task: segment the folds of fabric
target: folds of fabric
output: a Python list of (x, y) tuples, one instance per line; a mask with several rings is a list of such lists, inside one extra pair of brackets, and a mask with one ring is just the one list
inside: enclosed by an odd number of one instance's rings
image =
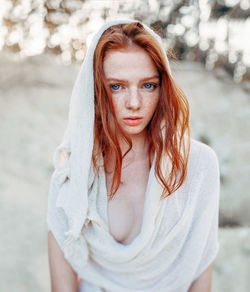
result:
[[(219, 177), (218, 161), (214, 151), (208, 146), (191, 138), (191, 144), (187, 177), (182, 186), (169, 197), (161, 201), (159, 199), (162, 190), (153, 172), (154, 161), (151, 168), (148, 183), (144, 207), (144, 216), (140, 234), (129, 245), (124, 245), (116, 241), (109, 233), (107, 215), (107, 196), (105, 182), (105, 175), (102, 169), (100, 179), (95, 178), (89, 192), (88, 222), (83, 226), (80, 237), (78, 256), (73, 261), (69, 258), (70, 262), (79, 275), (87, 283), (84, 289), (88, 292), (92, 289), (105, 289), (95, 291), (146, 291), (151, 292), (156, 291), (183, 292), (187, 291), (193, 280), (197, 278), (215, 258), (219, 249), (218, 236)], [(57, 195), (58, 197), (57, 187), (52, 187), (50, 197), (50, 207), (48, 215), (48, 222), (50, 227), (62, 248), (65, 238), (62, 233), (68, 230), (68, 225), (63, 214), (63, 210), (55, 206)], [(88, 259), (86, 265), (83, 255), (88, 253)]]

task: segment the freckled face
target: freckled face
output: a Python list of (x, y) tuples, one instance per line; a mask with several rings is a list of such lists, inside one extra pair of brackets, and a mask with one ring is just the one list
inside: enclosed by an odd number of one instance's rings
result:
[[(159, 100), (160, 84), (159, 74), (151, 58), (145, 50), (138, 46), (134, 46), (132, 47), (120, 50), (109, 50), (105, 56), (103, 64), (104, 73), (108, 83), (107, 84), (112, 94), (112, 101), (114, 106), (115, 114), (118, 123), (125, 132), (130, 136), (143, 134), (154, 113)], [(133, 119), (138, 117), (141, 119)]]

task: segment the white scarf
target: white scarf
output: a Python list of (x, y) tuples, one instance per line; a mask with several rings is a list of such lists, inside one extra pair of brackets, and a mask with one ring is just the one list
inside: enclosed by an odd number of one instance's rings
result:
[[(186, 292), (191, 283), (216, 256), (219, 246), (217, 235), (218, 230), (219, 180), (219, 171), (217, 158), (214, 151), (204, 144), (191, 139), (191, 145), (187, 178), (181, 187), (172, 195), (161, 201), (162, 188), (154, 175), (154, 159), (150, 172), (145, 198), (143, 220), (140, 234), (128, 245), (119, 244), (109, 233), (107, 217), (107, 194), (104, 170), (101, 166), (100, 179), (95, 176), (91, 158), (93, 145), (94, 125), (94, 90), (93, 59), (94, 51), (100, 37), (105, 30), (112, 25), (120, 23), (129, 23), (137, 20), (129, 19), (117, 19), (104, 24), (93, 37), (73, 88), (70, 105), (69, 118), (63, 141), (56, 149), (54, 156), (54, 171), (51, 178), (49, 194), (47, 219), (48, 227), (52, 231), (66, 258), (80, 277), (84, 279), (86, 291), (131, 291), (152, 291)], [(163, 49), (162, 39), (144, 23), (145, 30), (150, 32), (159, 42)], [(167, 174), (170, 169), (171, 162), (167, 157), (162, 163)], [(171, 73), (167, 56), (163, 48), (169, 71)], [(100, 166), (104, 162), (100, 157)]]

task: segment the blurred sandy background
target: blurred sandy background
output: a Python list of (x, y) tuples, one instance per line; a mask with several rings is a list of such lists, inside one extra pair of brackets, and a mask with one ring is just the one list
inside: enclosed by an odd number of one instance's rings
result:
[(67, 121), (69, 101), (73, 85), (85, 53), (86, 43), (96, 27), (106, 19), (121, 17), (137, 18), (158, 29), (164, 39), (165, 48), (175, 48), (179, 61), (171, 61), (171, 67), (177, 82), (186, 94), (190, 103), (191, 117), (191, 131), (194, 138), (210, 145), (216, 152), (220, 163), (221, 181), (220, 208), (220, 228), (219, 232), (220, 250), (214, 264), (213, 277), (213, 292), (250, 292), (250, 126), (250, 77), (250, 46), (249, 42), (250, 28), (250, 1), (204, 1), (77, 1), (40, 1), (1, 1), (0, 22), (0, 217), (0, 232), (1, 236), (0, 253), (0, 291), (22, 292), (31, 291), (50, 291), (47, 251), (47, 232), (46, 219), (47, 199), (50, 177), (53, 170), (52, 157), (56, 146), (61, 142)]

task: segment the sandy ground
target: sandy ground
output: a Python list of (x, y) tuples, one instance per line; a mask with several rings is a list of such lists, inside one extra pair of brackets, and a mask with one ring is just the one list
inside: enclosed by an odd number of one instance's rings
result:
[[(0, 255), (0, 291), (22, 292), (33, 291), (50, 291), (47, 252), (47, 237), (46, 214), (49, 181), (52, 170), (52, 157), (54, 149), (61, 141), (67, 121), (69, 97), (79, 66), (73, 65), (68, 67), (55, 63), (55, 56), (45, 55), (30, 58), (23, 62), (17, 61), (12, 56), (0, 53), (0, 173), (0, 232), (1, 236)], [(248, 211), (250, 204), (248, 175), (250, 162), (249, 143), (249, 96), (223, 72), (206, 72), (201, 64), (185, 62), (173, 66), (176, 79), (187, 95), (191, 106), (191, 121), (193, 137), (206, 141), (214, 148), (220, 161), (221, 175), (220, 228), (219, 232), (220, 250), (214, 264), (213, 279), (213, 292), (250, 292), (250, 280), (248, 276), (250, 268), (250, 212)], [(235, 227), (226, 227), (229, 223)]]

